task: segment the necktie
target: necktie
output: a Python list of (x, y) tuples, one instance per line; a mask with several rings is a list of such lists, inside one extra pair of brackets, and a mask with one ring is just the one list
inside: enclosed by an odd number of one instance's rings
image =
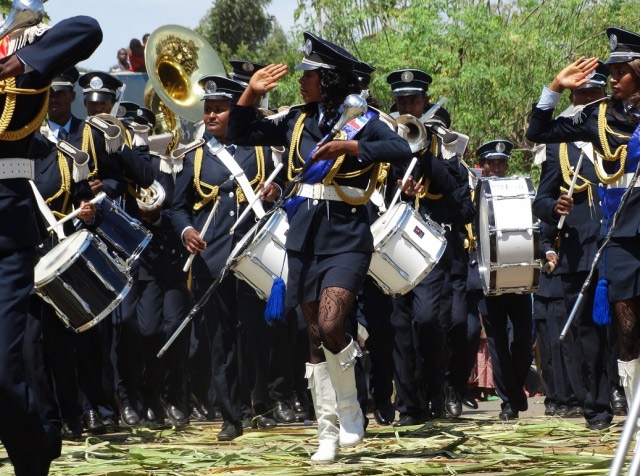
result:
[(230, 156), (234, 156), (236, 150), (236, 146), (232, 145), (230, 145), (226, 147), (226, 150), (232, 155)]
[(58, 140), (61, 141), (66, 141), (68, 137), (68, 133), (65, 128), (60, 128), (58, 132)]

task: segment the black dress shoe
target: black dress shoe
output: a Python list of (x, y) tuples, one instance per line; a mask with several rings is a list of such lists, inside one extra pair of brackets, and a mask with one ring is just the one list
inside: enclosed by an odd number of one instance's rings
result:
[(102, 418), (98, 411), (93, 409), (90, 409), (85, 412), (83, 416), (83, 422), (86, 429), (88, 433), (92, 435), (103, 434), (106, 432), (106, 426), (103, 422)]
[(390, 401), (387, 401), (379, 403), (373, 413), (374, 417), (378, 424), (383, 425), (391, 425), (395, 419), (395, 409)]
[(299, 397), (295, 396), (291, 401), (291, 407), (296, 417), (296, 422), (303, 422), (311, 419), (311, 415), (310, 408), (304, 406)]
[(626, 398), (624, 392), (616, 388), (611, 391), (610, 398), (610, 402), (614, 415), (619, 416), (626, 416), (628, 411), (628, 406)]
[(462, 404), (458, 397), (456, 390), (451, 386), (445, 387), (445, 404), (444, 402), (445, 411), (451, 416), (456, 418), (459, 417), (462, 412)]
[(273, 411), (273, 415), (278, 422), (285, 423), (294, 423), (296, 420), (296, 416), (294, 412), (287, 401), (276, 401)]
[(253, 424), (260, 429), (266, 429), (275, 428), (277, 425), (277, 421), (273, 418), (268, 415), (262, 415), (253, 420)]
[(546, 405), (545, 403), (545, 408), (544, 415), (547, 416), (553, 416), (557, 414), (558, 409), (558, 405), (555, 403), (547, 403)]
[(583, 407), (579, 405), (573, 405), (568, 407), (567, 417), (572, 418), (579, 418), (583, 417), (584, 411), (583, 412)]
[(500, 420), (506, 421), (518, 419), (519, 417), (519, 412), (515, 410), (512, 409), (511, 405), (507, 404), (505, 404), (502, 409), (499, 415)]
[(120, 413), (122, 421), (125, 425), (130, 426), (137, 426), (140, 422), (140, 418), (138, 414), (132, 405), (128, 401), (124, 401), (122, 404)]
[(596, 420), (591, 422), (587, 422), (587, 428), (594, 431), (598, 431), (603, 430), (608, 428), (612, 425), (609, 421), (600, 419), (601, 420)]
[(245, 417), (247, 418), (242, 418), (241, 423), (241, 425), (244, 430), (248, 430), (253, 428), (253, 419), (250, 417)]
[(404, 414), (406, 415), (401, 415), (399, 419), (393, 426), (396, 427), (414, 426), (424, 423), (421, 419), (408, 414)]
[(67, 423), (67, 422), (63, 423), (61, 430), (61, 437), (66, 440), (79, 440), (82, 435), (82, 425), (79, 421), (74, 423), (72, 422)]
[(465, 390), (460, 396), (460, 400), (462, 404), (463, 405), (469, 408), (474, 409), (478, 409), (478, 404), (475, 398), (472, 393), (469, 389), (465, 389)]
[(243, 433), (243, 427), (241, 422), (233, 423), (228, 422), (224, 422), (221, 431), (218, 433), (217, 438), (218, 441), (230, 441), (242, 435)]
[(166, 409), (166, 415), (170, 421), (173, 426), (177, 427), (181, 427), (185, 426), (189, 424), (189, 419), (187, 415), (179, 408), (175, 405), (169, 404)]

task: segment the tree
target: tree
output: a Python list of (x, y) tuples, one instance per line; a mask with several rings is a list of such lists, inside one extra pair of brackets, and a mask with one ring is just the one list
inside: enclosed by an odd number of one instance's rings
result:
[(274, 19), (267, 14), (265, 10), (272, 0), (217, 0), (207, 14), (201, 21), (196, 31), (209, 41), (216, 51), (225, 51), (234, 56), (243, 45), (250, 50), (254, 50), (263, 45), (269, 36), (273, 28)]

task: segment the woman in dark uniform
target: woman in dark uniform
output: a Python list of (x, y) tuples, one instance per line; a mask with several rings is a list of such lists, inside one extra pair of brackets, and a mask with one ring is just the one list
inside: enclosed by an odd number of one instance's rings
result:
[[(572, 118), (562, 117), (552, 120), (553, 110), (564, 89), (575, 89), (588, 82), (598, 66), (598, 58), (579, 59), (561, 71), (549, 87), (545, 87), (539, 102), (534, 106), (530, 125), (526, 135), (529, 140), (541, 143), (557, 143), (577, 141), (593, 142), (596, 172), (603, 185), (599, 191), (605, 219), (603, 232), (607, 234), (614, 214), (638, 164), (637, 153), (627, 155), (627, 143), (640, 121), (640, 35), (617, 28), (607, 28), (611, 52), (607, 61), (610, 71), (611, 96), (586, 107)], [(632, 392), (640, 375), (640, 278), (638, 229), (640, 224), (640, 191), (632, 190), (625, 209), (618, 217), (615, 230), (600, 262), (600, 282), (597, 288), (608, 289), (608, 296), (596, 293), (595, 307), (604, 304), (604, 314), (608, 314), (607, 301), (612, 303), (619, 331), (620, 347), (619, 374), (631, 406)], [(567, 215), (573, 207), (573, 199), (562, 194), (553, 209), (556, 215)]]
[(412, 155), (408, 143), (393, 132), (370, 111), (353, 122), (354, 128), (345, 127), (346, 139), (329, 141), (316, 150), (316, 146), (339, 120), (345, 98), (361, 90), (352, 68), (359, 62), (344, 49), (306, 32), (305, 37), (305, 57), (296, 68), (304, 71), (300, 79), (300, 92), (305, 104), (260, 120), (251, 106), (259, 97), (277, 86), (277, 80), (286, 74), (286, 65), (270, 65), (255, 73), (243, 95), (231, 112), (227, 139), (239, 144), (285, 145), (289, 181), (299, 172), (307, 161), (314, 160), (319, 167), (326, 160), (335, 160), (327, 175), (318, 183), (299, 184), (285, 203), (290, 226), (286, 245), (289, 269), (286, 302), (288, 309), (301, 304), (309, 332), (311, 355), (306, 374), (314, 401), (318, 423), (319, 449), (311, 458), (317, 462), (333, 462), (339, 446), (354, 446), (364, 437), (364, 420), (357, 399), (353, 364), (360, 351), (356, 341), (345, 334), (344, 324), (367, 273), (373, 250), (373, 241), (365, 206), (375, 186), (379, 167), (382, 162), (408, 161)]

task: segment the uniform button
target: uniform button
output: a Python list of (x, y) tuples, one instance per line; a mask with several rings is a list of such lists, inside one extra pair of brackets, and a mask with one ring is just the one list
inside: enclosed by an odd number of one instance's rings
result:
[(233, 210), (229, 212), (230, 217), (231, 216), (234, 216), (235, 214), (235, 213)]
[(171, 251), (171, 254), (175, 254), (176, 252), (175, 248), (174, 250), (173, 248)]
[(566, 232), (564, 236), (566, 237), (564, 238), (566, 238), (570, 237), (569, 236), (568, 232), (567, 234)]
[(161, 245), (160, 248), (162, 250), (164, 250), (165, 246), (164, 248), (164, 245)]
[(229, 192), (229, 196), (231, 199), (234, 195), (234, 192)]
[(318, 204), (318, 200), (316, 199), (314, 199), (312, 203), (313, 205), (317, 205)]
[(602, 206), (602, 202), (600, 200), (599, 202), (599, 206)]
[(355, 207), (351, 209), (351, 213), (356, 213), (357, 209)]

